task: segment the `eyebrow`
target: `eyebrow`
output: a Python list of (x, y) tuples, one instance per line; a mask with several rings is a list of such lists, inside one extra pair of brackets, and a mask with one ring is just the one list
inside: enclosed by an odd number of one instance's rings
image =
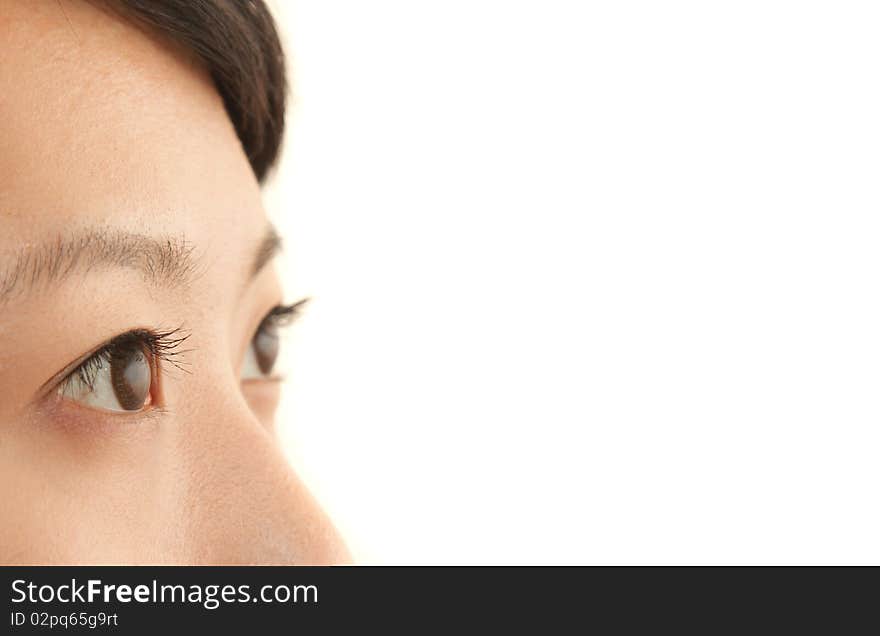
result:
[[(0, 270), (0, 306), (35, 290), (58, 284), (76, 273), (86, 273), (105, 268), (132, 269), (140, 272), (149, 284), (167, 288), (181, 288), (191, 283), (197, 271), (197, 260), (194, 256), (195, 246), (182, 237), (163, 236), (157, 237), (123, 231), (92, 230), (38, 244), (26, 244), (10, 260), (10, 267)], [(268, 263), (281, 248), (281, 238), (270, 224), (258, 245), (249, 273), (251, 279)]]
[(263, 268), (270, 261), (281, 251), (283, 243), (281, 238), (274, 226), (269, 225), (266, 230), (257, 248), (250, 272), (250, 277), (254, 278)]

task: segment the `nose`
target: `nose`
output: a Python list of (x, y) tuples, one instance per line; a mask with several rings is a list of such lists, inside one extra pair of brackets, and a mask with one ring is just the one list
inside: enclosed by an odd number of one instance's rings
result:
[(212, 413), (193, 413), (190, 433), (197, 429), (201, 434), (185, 436), (188, 440), (184, 454), (185, 473), (188, 484), (185, 493), (187, 510), (186, 537), (191, 562), (209, 564), (334, 564), (351, 562), (350, 554), (333, 524), (285, 458), (273, 433), (263, 425), (245, 401), (232, 397)]

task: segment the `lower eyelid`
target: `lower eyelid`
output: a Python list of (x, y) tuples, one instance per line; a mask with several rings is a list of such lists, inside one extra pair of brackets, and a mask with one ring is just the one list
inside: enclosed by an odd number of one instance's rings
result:
[(116, 412), (96, 409), (59, 397), (47, 401), (42, 407), (40, 420), (51, 428), (64, 434), (90, 440), (102, 437), (140, 439), (155, 437), (169, 410), (163, 407), (150, 407), (142, 411)]
[(280, 374), (274, 374), (258, 378), (249, 378), (241, 379), (240, 383), (243, 387), (251, 385), (259, 385), (269, 383), (283, 383), (286, 379), (286, 377)]

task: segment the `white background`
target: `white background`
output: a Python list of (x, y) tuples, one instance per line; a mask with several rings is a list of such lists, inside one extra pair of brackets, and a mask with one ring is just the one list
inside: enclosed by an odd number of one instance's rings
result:
[(878, 388), (880, 384), (880, 223), (880, 9), (875, 2), (746, 0), (720, 1), (277, 0), (273, 3), (291, 55), (294, 94), (285, 154), (265, 201), (287, 238), (286, 275), (291, 295), (313, 295), (313, 307), (294, 330), (293, 373), (282, 409), (283, 439), (294, 464), (332, 514), (362, 563), (880, 563)]

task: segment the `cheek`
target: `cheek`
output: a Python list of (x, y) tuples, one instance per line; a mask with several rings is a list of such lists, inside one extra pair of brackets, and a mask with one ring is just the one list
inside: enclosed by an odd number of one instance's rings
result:
[(281, 383), (276, 381), (246, 381), (242, 383), (242, 392), (249, 407), (260, 422), (267, 430), (273, 430), (275, 413), (279, 403), (281, 390)]
[(19, 428), (16, 435), (3, 435), (0, 427), (0, 563), (88, 563), (318, 564), (350, 561), (347, 550), (330, 522), (290, 466), (269, 432), (281, 389), (278, 382), (256, 381), (240, 386), (248, 405), (229, 389), (219, 392), (209, 405), (192, 400), (193, 411), (187, 414), (172, 409), (164, 418), (127, 427), (106, 425), (98, 429), (45, 423)]
[[(151, 488), (150, 484), (161, 484), (168, 469), (155, 428), (148, 425), (120, 428), (115, 433), (73, 430), (44, 423), (22, 432), (0, 447), (0, 518), (0, 563), (113, 563), (151, 561), (165, 554), (174, 556), (173, 537), (161, 520), (170, 506), (162, 491)], [(155, 538), (170, 542), (163, 546)]]

